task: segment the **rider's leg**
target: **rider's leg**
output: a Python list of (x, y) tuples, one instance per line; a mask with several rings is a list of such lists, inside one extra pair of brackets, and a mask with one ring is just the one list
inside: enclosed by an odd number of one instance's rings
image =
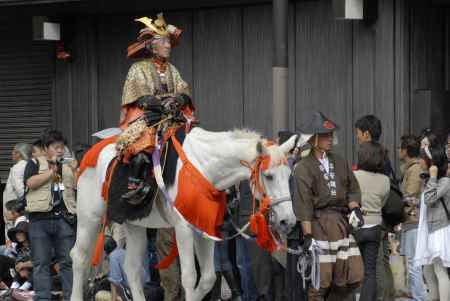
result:
[(133, 204), (140, 204), (150, 192), (151, 188), (149, 184), (145, 182), (145, 180), (152, 166), (151, 159), (147, 153), (143, 152), (139, 152), (130, 160), (129, 165), (128, 192), (123, 195), (122, 197), (124, 200)]

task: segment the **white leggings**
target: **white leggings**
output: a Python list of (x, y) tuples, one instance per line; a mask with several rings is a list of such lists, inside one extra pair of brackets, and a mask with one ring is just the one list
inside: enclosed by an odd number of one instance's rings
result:
[(433, 301), (446, 301), (450, 300), (450, 279), (446, 267), (444, 267), (442, 262), (440, 259), (436, 259), (432, 265), (428, 265), (424, 266), (424, 274), (427, 285), (430, 291), (429, 298)]

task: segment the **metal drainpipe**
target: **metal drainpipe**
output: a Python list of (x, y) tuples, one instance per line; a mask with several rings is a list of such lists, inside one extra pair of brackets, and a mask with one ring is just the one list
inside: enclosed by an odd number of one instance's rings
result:
[(288, 34), (287, 30), (288, 24), (288, 0), (273, 0), (273, 68), (272, 66), (273, 84), (272, 115), (273, 119), (272, 127), (273, 129), (273, 137), (277, 137), (278, 131), (288, 129), (289, 125), (288, 120), (289, 116), (288, 107), (288, 46), (287, 42), (288, 38)]

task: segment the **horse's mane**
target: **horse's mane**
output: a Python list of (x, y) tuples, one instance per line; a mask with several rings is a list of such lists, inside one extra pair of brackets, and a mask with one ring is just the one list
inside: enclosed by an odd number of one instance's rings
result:
[[(264, 138), (261, 134), (255, 131), (248, 129), (234, 129), (234, 130), (230, 132), (230, 137), (236, 139), (256, 140), (257, 144), (258, 152), (262, 150), (259, 148), (263, 145), (267, 145), (268, 139)], [(274, 162), (280, 162), (285, 158), (285, 154), (283, 153), (279, 147), (273, 147), (269, 146), (267, 149)]]
[(231, 131), (230, 132), (230, 137), (236, 139), (243, 139), (260, 140), (263, 142), (266, 140), (261, 134), (253, 130), (249, 129), (235, 129)]

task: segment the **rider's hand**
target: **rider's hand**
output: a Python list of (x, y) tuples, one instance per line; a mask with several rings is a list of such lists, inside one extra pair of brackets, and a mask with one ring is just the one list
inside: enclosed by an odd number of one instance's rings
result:
[(177, 107), (177, 102), (175, 98), (176, 97), (166, 97), (166, 98), (162, 100), (162, 105), (163, 107), (165, 112), (170, 112), (176, 109)]
[(191, 97), (188, 95), (184, 93), (183, 93), (176, 95), (175, 99), (177, 103), (179, 108), (181, 108), (187, 105), (191, 105), (192, 103)]
[(148, 95), (140, 97), (137, 101), (136, 99), (136, 104), (138, 107), (139, 108), (144, 111), (150, 110), (154, 105), (159, 103), (160, 102), (158, 98), (154, 96)]
[(160, 121), (162, 117), (162, 112), (160, 111), (155, 110), (145, 111), (144, 114), (145, 120), (148, 125), (152, 125)]

